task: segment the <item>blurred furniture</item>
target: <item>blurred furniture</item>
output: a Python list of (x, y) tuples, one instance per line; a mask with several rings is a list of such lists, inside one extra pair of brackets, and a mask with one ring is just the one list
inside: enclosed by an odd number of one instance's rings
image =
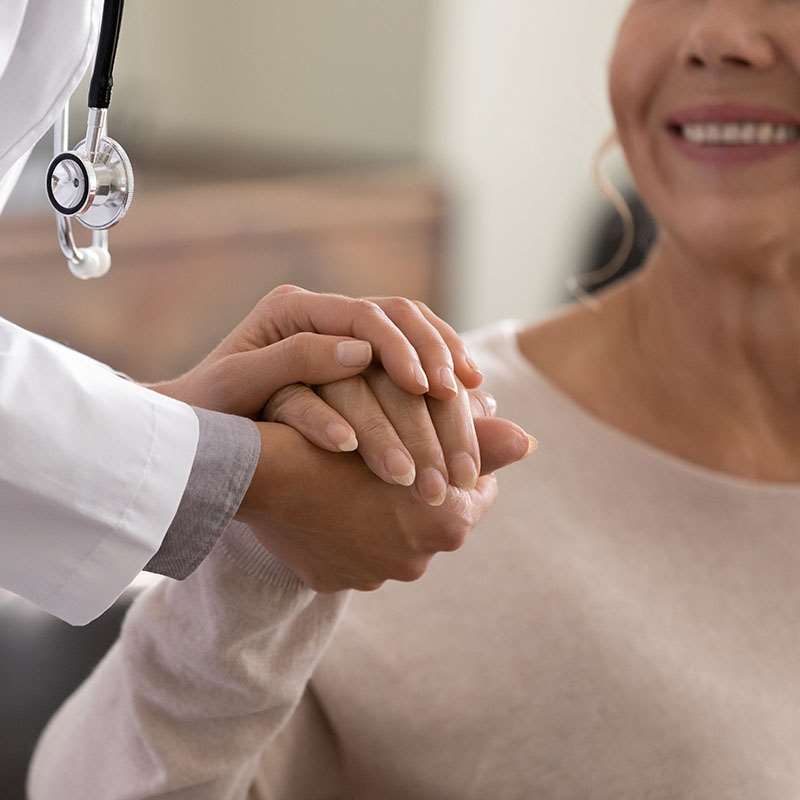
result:
[(129, 216), (110, 233), (114, 264), (111, 273), (101, 281), (81, 282), (71, 277), (57, 247), (54, 221), (50, 213), (24, 218), (0, 218), (0, 316), (87, 353), (141, 380), (152, 381), (174, 376), (200, 360), (271, 288), (288, 281), (316, 291), (333, 291), (357, 296), (398, 294), (436, 305), (443, 201), (433, 178), (419, 171), (384, 167), (308, 176), (195, 183), (180, 178), (137, 176), (137, 196)]
[(88, 675), (115, 641), (124, 615), (138, 590), (133, 588), (128, 590), (112, 608), (88, 626), (75, 628), (37, 609), (27, 602), (7, 593), (0, 592), (0, 728), (0, 799), (5, 800), (25, 800), (25, 782), (30, 758), (39, 735), (52, 714)]

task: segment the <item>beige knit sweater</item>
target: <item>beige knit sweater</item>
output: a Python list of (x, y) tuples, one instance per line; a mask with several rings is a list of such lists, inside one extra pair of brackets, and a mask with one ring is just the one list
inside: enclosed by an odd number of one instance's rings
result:
[(182, 584), (165, 580), (145, 594), (129, 613), (121, 638), (90, 678), (56, 715), (40, 742), (31, 773), (31, 800), (131, 800), (135, 798), (210, 800), (445, 800), (787, 800), (800, 797), (800, 485), (773, 485), (735, 478), (684, 462), (611, 428), (578, 407), (523, 359), (516, 346), (516, 322), (503, 322), (470, 337), (502, 413), (536, 433), (542, 443), (537, 456), (502, 472), (500, 500), (459, 552), (437, 555), (424, 579), (412, 584), (388, 583), (378, 593), (317, 596), (277, 562), (258, 554), (246, 527), (232, 527), (201, 568)]

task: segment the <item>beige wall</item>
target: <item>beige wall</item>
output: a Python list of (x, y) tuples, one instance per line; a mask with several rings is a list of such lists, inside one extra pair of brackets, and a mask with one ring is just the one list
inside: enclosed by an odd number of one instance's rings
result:
[(590, 179), (591, 155), (612, 124), (606, 96), (606, 64), (617, 25), (628, 0), (567, 0), (558, 3), (541, 0), (438, 0), (433, 31), (432, 86), (427, 142), (429, 155), (451, 179), (458, 203), (452, 234), (452, 316), (464, 328), (502, 317), (528, 318), (547, 310), (562, 295), (565, 276), (576, 267), (585, 239), (587, 219), (600, 201)]
[(226, 139), (230, 145), (273, 152), (305, 152), (395, 158), (418, 153), (423, 122), (429, 0), (235, 0), (223, 3), (194, 0), (141, 0), (127, 4), (116, 78), (113, 129), (125, 128), (134, 139), (146, 139), (149, 145)]

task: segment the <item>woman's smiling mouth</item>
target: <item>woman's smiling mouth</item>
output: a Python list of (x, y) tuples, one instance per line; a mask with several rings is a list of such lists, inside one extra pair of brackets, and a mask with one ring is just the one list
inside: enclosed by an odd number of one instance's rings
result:
[(800, 120), (777, 109), (766, 107), (726, 104), (701, 106), (677, 112), (670, 117), (666, 126), (672, 140), (681, 152), (692, 160), (721, 165), (734, 165), (772, 158), (787, 152), (800, 142)]

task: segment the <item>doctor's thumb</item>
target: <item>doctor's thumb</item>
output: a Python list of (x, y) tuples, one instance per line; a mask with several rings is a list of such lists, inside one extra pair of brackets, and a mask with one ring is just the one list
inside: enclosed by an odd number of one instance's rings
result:
[(260, 349), (241, 352), (225, 358), (225, 381), (233, 391), (244, 389), (259, 410), (275, 392), (284, 387), (296, 383), (319, 385), (338, 381), (361, 373), (372, 363), (372, 348), (369, 342), (346, 337), (302, 332)]

